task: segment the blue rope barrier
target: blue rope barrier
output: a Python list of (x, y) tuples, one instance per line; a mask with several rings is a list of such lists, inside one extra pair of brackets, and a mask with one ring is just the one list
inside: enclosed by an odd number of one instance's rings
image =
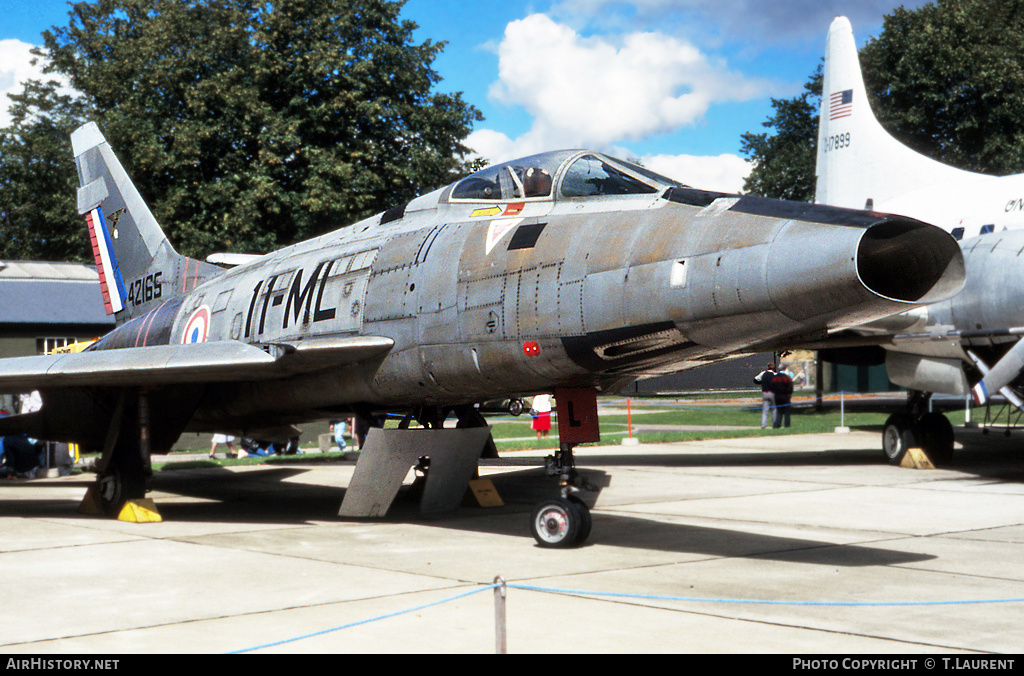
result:
[(300, 636), (269, 643), (229, 652), (228, 654), (239, 654), (276, 646), (334, 632), (344, 629), (413, 612), (456, 600), (502, 586), (498, 584), (491, 584), (486, 586), (443, 599), (411, 608), (390, 613), (350, 623)]
[(393, 612), (296, 637), (229, 652), (228, 654), (239, 654), (276, 646), (330, 633), (357, 626), (406, 614), (463, 598), (500, 587), (563, 595), (629, 598), (648, 600), (729, 604), (789, 606), (804, 607), (909, 607), (1019, 603), (1024, 602), (1024, 598), (982, 599), (926, 601), (864, 601), (860, 602), (846, 601), (792, 601), (761, 599), (747, 599), (671, 596), (554, 588), (512, 583), (494, 583), (449, 597), (403, 610)]
[(750, 599), (711, 598), (705, 597), (683, 597), (606, 592), (550, 588), (511, 583), (507, 583), (506, 587), (525, 590), (566, 595), (574, 595), (634, 598), (640, 599), (732, 604), (808, 606), (831, 606), (854, 607), (963, 605), (1024, 602), (1024, 598), (988, 599), (934, 601), (913, 601), (891, 602), (877, 601), (854, 602), (832, 601), (793, 601)]

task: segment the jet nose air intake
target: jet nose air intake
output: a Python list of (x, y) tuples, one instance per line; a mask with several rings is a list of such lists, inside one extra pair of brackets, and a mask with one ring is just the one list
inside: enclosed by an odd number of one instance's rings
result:
[(952, 296), (962, 288), (965, 280), (963, 255), (957, 242), (941, 230), (917, 222), (900, 219), (891, 219), (872, 226), (864, 232), (857, 250), (857, 270), (861, 280), (867, 288), (880, 296), (908, 303), (930, 303)]
[(767, 269), (768, 288), (775, 306), (786, 316), (799, 321), (823, 320), (833, 327), (835, 319), (848, 326), (905, 311), (911, 305), (923, 305), (950, 297), (962, 289), (965, 279), (963, 255), (957, 242), (942, 229), (909, 219), (885, 216), (864, 227), (791, 220), (773, 241)]

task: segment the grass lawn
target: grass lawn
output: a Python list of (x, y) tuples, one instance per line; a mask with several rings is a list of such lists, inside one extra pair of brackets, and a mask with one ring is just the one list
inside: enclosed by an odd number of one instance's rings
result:
[[(759, 392), (717, 393), (680, 399), (649, 399), (632, 401), (632, 420), (634, 427), (646, 425), (667, 425), (713, 427), (740, 427), (748, 429), (639, 432), (632, 434), (644, 444), (708, 439), (750, 437), (770, 435), (831, 432), (842, 423), (850, 429), (880, 431), (885, 419), (895, 410), (891, 405), (874, 409), (859, 407), (849, 410), (842, 416), (837, 406), (818, 411), (811, 404), (798, 400), (792, 411), (792, 426), (787, 429), (760, 429), (761, 409)], [(535, 450), (546, 451), (557, 447), (557, 417), (553, 416), (553, 428), (547, 440), (537, 440), (531, 428), (529, 415), (487, 417), (499, 452)], [(208, 460), (205, 449), (193, 451), (194, 459), (167, 463), (175, 468), (260, 464), (290, 463), (337, 462), (343, 460), (343, 454), (335, 452), (321, 454), (314, 446), (315, 438), (304, 438), (303, 446), (308, 451), (300, 455), (256, 458)], [(618, 444), (627, 432), (626, 399), (602, 396), (599, 400), (600, 427), (603, 444)], [(964, 410), (954, 410), (947, 413), (954, 425), (963, 424)], [(397, 419), (388, 423), (387, 427), (397, 427)]]

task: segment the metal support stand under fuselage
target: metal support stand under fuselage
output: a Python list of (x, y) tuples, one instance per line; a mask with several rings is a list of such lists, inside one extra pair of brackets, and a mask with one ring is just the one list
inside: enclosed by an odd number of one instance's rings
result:
[[(359, 457), (353, 477), (343, 499), (339, 515), (352, 518), (385, 516), (411, 467), (419, 465), (428, 467), (420, 507), (421, 514), (428, 515), (450, 511), (459, 506), (470, 481), (476, 473), (478, 461), (490, 438), (490, 427), (475, 427), (462, 429), (371, 429)], [(420, 461), (424, 458), (429, 459), (429, 465)]]

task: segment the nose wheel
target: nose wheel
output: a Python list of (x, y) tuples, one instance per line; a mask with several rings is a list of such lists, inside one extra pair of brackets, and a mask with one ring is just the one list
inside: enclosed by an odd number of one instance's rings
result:
[(560, 497), (545, 500), (536, 507), (531, 517), (531, 533), (539, 545), (546, 548), (568, 548), (578, 546), (585, 542), (591, 532), (592, 518), (589, 509), (585, 503), (572, 492), (581, 488), (594, 489), (575, 472), (572, 445), (564, 444), (556, 454), (548, 458), (546, 463), (548, 476), (558, 476), (562, 487)]
[(586, 540), (590, 533), (592, 521), (589, 509), (580, 499), (574, 496), (563, 498), (553, 498), (540, 503), (534, 511), (531, 519), (532, 533), (539, 546), (548, 548), (567, 548), (580, 545)]

